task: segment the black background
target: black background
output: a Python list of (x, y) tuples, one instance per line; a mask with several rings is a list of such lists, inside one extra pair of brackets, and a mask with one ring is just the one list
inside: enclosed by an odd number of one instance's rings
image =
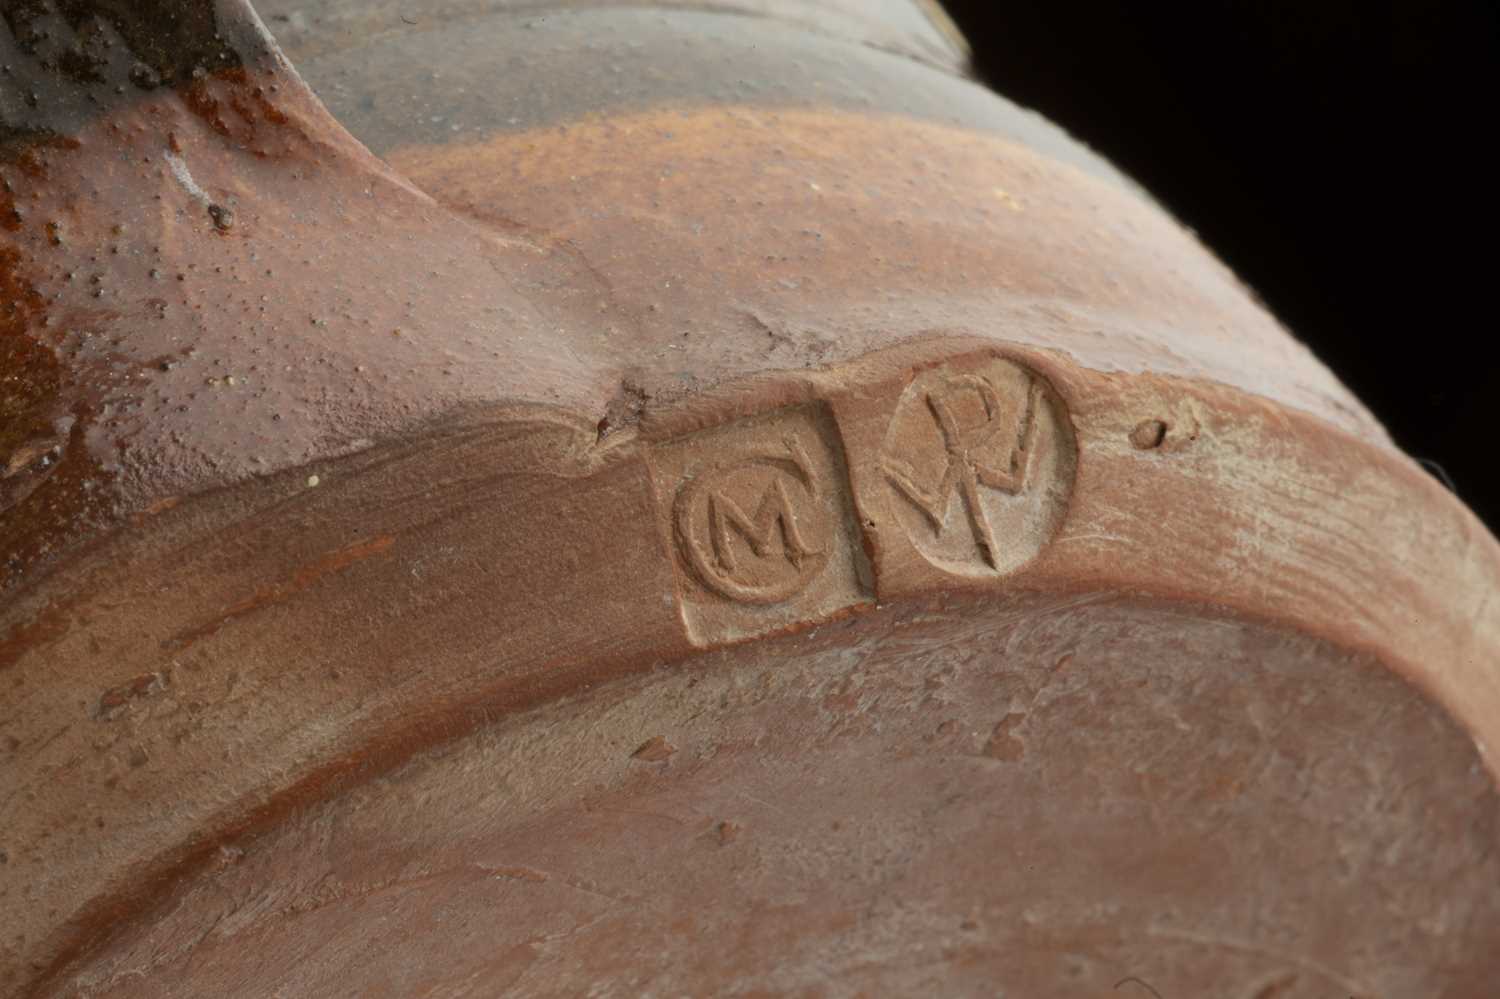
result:
[(1382, 420), (1404, 451), (1427, 461), (1494, 530), (1500, 527), (1500, 343), (1496, 310), (1500, 287), (1500, 170), (1494, 149), (1500, 124), (1500, 0), (1205, 0), (1201, 2), (1036, 0), (946, 0), (945, 5), (973, 46), (978, 74), (999, 91), (1053, 119), (1137, 178), (1232, 267)]

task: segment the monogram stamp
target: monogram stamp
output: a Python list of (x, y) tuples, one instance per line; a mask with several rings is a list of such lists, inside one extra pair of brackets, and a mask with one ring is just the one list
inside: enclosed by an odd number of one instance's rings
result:
[(933, 566), (953, 575), (984, 577), (1009, 574), (1034, 558), (1055, 532), (1066, 511), (1075, 462), (1071, 435), (1067, 432), (1061, 402), (1037, 375), (1008, 360), (992, 359), (959, 369), (952, 365), (920, 373), (901, 394), (882, 444), (879, 470), (888, 491), (888, 508), (919, 554)]
[(855, 530), (847, 474), (837, 438), (822, 407), (808, 404), (712, 428), (655, 447), (651, 459), (653, 480), (678, 567), (678, 598), (689, 637), (700, 646), (747, 638), (820, 619), (869, 598), (869, 571)]

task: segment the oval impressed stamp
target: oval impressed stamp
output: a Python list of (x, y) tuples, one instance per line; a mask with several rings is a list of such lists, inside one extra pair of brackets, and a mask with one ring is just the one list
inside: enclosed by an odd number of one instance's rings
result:
[(1066, 512), (1076, 465), (1075, 446), (1062, 402), (1040, 376), (1011, 361), (992, 358), (975, 365), (948, 365), (919, 373), (901, 394), (881, 446), (880, 468), (888, 493), (888, 508), (922, 558), (937, 568), (954, 575), (988, 577), (1009, 574), (1032, 560), (1055, 534)]

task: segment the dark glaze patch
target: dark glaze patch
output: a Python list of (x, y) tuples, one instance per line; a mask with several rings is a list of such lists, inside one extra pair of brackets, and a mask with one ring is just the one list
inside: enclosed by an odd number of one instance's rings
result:
[(278, 65), (275, 47), (244, 0), (0, 0), (0, 553), (0, 587), (65, 547), (64, 537), (76, 537), (117, 518), (116, 470), (85, 442), (90, 429), (109, 429), (138, 405), (139, 364), (125, 363), (119, 346), (139, 322), (114, 296), (115, 284), (104, 276), (123, 262), (162, 249), (146, 247), (118, 225), (106, 245), (99, 237), (99, 220), (131, 200), (119, 184), (121, 158), (141, 162), (141, 153), (114, 125), (111, 144), (82, 139), (100, 123), (162, 93), (178, 92), (189, 110), (212, 128), (226, 117), (215, 94), (255, 90), (248, 73)]
[(163, 86), (182, 86), (209, 74), (269, 62), (275, 49), (244, 0), (218, 4), (209, 0), (3, 0), (0, 4), (0, 46), (4, 78), (0, 82), (0, 152), (11, 158), (37, 139), (70, 135), (82, 124), (139, 93)]

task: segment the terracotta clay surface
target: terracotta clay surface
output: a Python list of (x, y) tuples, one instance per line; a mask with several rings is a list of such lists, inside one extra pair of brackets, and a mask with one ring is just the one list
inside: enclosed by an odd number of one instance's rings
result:
[(9, 1), (0, 13), (0, 991), (8, 995), (977, 994), (1483, 997), (1500, 977), (1493, 744), (1500, 738), (1500, 548), (1470, 512), (1391, 446), (1377, 422), (1186, 233), (1109, 166), (1050, 126), (961, 77), (962, 49), (941, 17), (903, 0), (583, 5), (445, 0), (414, 11), (378, 0), (264, 5), (267, 27), (239, 0)]

